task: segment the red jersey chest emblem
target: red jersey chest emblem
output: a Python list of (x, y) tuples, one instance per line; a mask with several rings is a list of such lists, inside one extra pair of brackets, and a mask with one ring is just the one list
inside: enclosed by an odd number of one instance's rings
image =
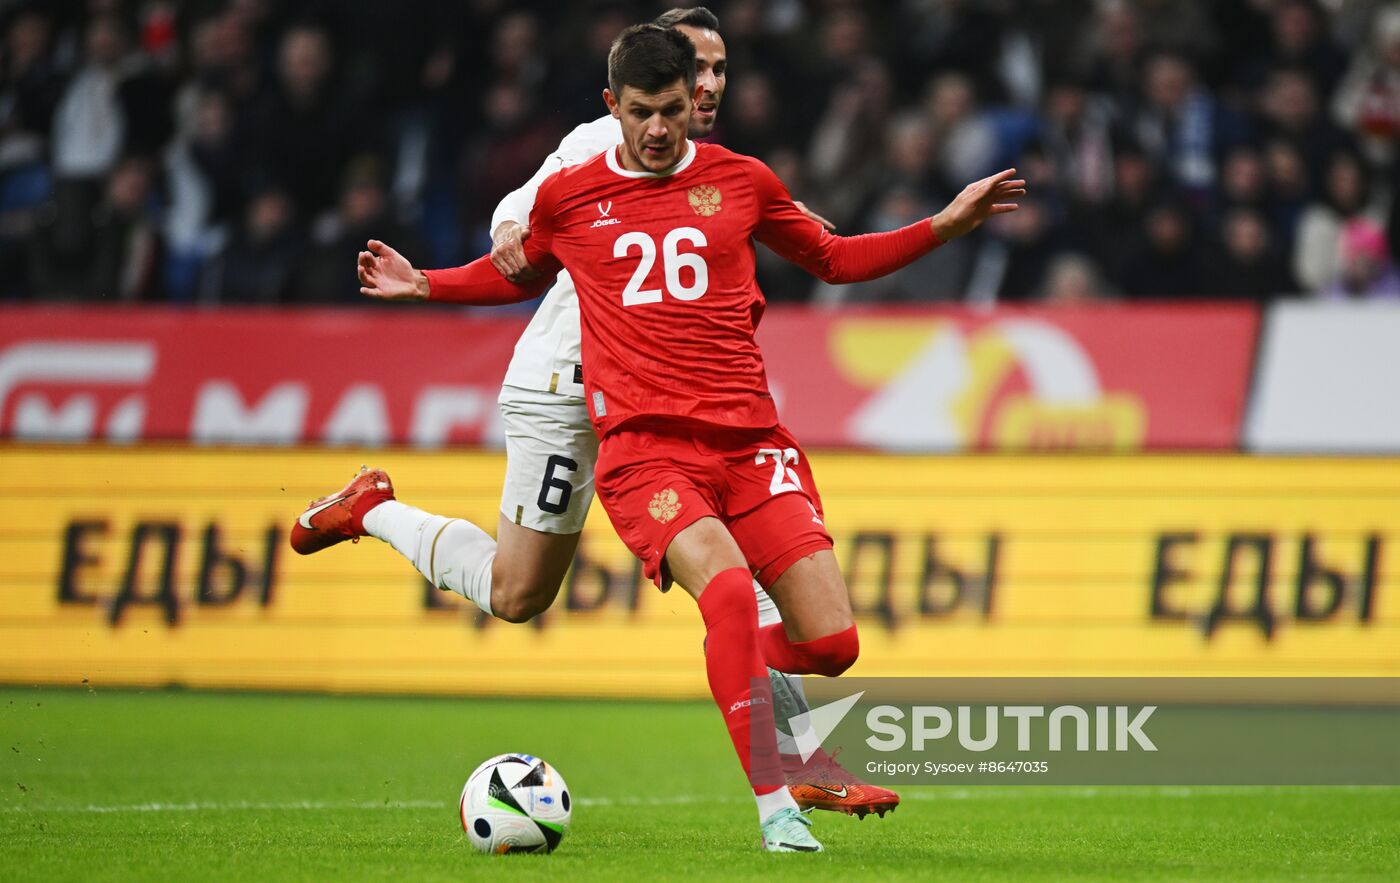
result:
[(708, 184), (701, 184), (689, 188), (687, 195), (688, 203), (698, 216), (708, 218), (722, 211), (722, 193), (718, 187)]

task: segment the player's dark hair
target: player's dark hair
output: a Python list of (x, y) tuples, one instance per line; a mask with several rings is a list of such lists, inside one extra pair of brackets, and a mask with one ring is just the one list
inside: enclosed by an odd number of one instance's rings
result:
[(668, 10), (653, 19), (652, 24), (666, 28), (674, 28), (681, 25), (714, 31), (719, 31), (719, 21), (716, 15), (705, 7), (699, 6), (692, 8), (680, 8)]
[(649, 23), (627, 27), (613, 42), (608, 59), (608, 82), (613, 95), (620, 98), (624, 86), (631, 86), (644, 92), (653, 93), (660, 92), (680, 78), (686, 82), (687, 93), (693, 92), (696, 84), (695, 47), (685, 35), (675, 30)]

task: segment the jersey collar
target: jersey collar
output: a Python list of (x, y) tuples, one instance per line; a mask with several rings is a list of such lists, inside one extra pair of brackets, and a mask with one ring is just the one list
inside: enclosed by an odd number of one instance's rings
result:
[(683, 171), (691, 164), (695, 157), (697, 151), (694, 143), (687, 138), (686, 145), (686, 153), (677, 163), (668, 169), (660, 172), (634, 171), (624, 168), (619, 161), (618, 156), (621, 149), (621, 145), (607, 151), (605, 155), (608, 167), (620, 176), (628, 178), (653, 178), (666, 177)]

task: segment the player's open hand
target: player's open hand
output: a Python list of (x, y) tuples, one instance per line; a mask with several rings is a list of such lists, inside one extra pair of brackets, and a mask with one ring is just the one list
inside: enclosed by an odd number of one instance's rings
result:
[(1013, 167), (968, 185), (947, 207), (932, 218), (931, 222), (934, 233), (945, 242), (968, 233), (977, 228), (990, 216), (1014, 211), (1020, 207), (1016, 200), (1026, 194), (1026, 180), (1014, 178), (1016, 171)]
[(530, 228), (512, 221), (503, 221), (493, 233), (493, 245), (490, 254), (490, 260), (494, 268), (510, 282), (515, 283), (530, 281), (539, 277), (539, 273), (527, 261), (524, 253), (523, 242), (530, 237)]
[(414, 268), (408, 260), (388, 245), (378, 240), (370, 240), (367, 244), (367, 250), (358, 254), (358, 275), (361, 286), (360, 293), (379, 300), (422, 300), (428, 296), (427, 278)]

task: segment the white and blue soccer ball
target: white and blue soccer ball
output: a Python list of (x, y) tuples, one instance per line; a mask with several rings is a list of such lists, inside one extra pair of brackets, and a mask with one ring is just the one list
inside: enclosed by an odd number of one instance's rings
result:
[(571, 818), (572, 798), (565, 782), (556, 770), (542, 759), (524, 754), (503, 754), (487, 760), (470, 775), (462, 791), (459, 805), (461, 822), (471, 844), (480, 852), (491, 854), (526, 852), (550, 852), (557, 848), (568, 828)]

